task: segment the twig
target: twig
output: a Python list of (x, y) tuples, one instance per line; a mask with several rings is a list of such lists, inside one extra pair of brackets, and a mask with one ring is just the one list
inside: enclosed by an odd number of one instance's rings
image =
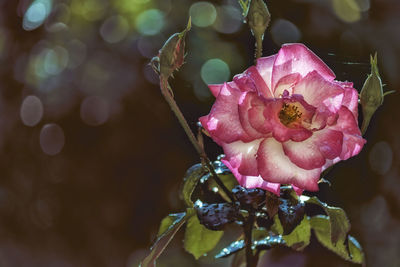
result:
[(256, 267), (257, 265), (258, 259), (259, 258), (254, 256), (252, 248), (252, 243), (253, 245), (252, 238), (252, 231), (254, 224), (255, 215), (251, 212), (250, 212), (249, 216), (245, 222), (244, 225), (244, 229), (246, 249), (246, 257), (247, 267)]
[(235, 198), (231, 192), (226, 187), (220, 179), (217, 174), (211, 162), (208, 158), (204, 150), (195, 137), (187, 122), (179, 108), (176, 103), (171, 93), (171, 90), (168, 83), (168, 79), (160, 75), (160, 83), (161, 91), (164, 97), (180, 123), (189, 139), (192, 144), (210, 172), (213, 178), (218, 185), (225, 193), (234, 204)]

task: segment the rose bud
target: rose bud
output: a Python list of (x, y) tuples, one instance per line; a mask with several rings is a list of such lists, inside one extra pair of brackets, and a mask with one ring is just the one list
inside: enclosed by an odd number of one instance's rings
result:
[(369, 74), (366, 80), (360, 93), (360, 101), (362, 106), (363, 116), (363, 121), (361, 131), (364, 134), (369, 124), (371, 118), (379, 106), (383, 104), (384, 96), (394, 91), (388, 92), (384, 94), (383, 91), (383, 87), (379, 73), (377, 65), (377, 56), (376, 52), (373, 58), (371, 55), (371, 74)]
[(254, 36), (256, 40), (256, 44), (257, 50), (256, 58), (260, 58), (262, 51), (262, 42), (264, 33), (268, 26), (271, 18), (271, 16), (267, 7), (263, 0), (251, 0), (247, 16), (247, 20)]
[(186, 29), (179, 33), (175, 33), (168, 39), (160, 50), (158, 55), (159, 65), (159, 74), (167, 78), (171, 76), (175, 70), (177, 70), (182, 66), (184, 62), (185, 52), (185, 39), (186, 33), (190, 30), (191, 26), (191, 20), (189, 16), (189, 20)]

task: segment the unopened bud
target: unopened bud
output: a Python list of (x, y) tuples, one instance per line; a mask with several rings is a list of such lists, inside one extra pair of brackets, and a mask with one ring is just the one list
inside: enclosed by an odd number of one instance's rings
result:
[(371, 66), (371, 74), (369, 74), (366, 80), (360, 93), (360, 102), (362, 106), (363, 116), (363, 121), (361, 131), (364, 134), (369, 124), (371, 118), (379, 106), (383, 105), (384, 96), (392, 92), (383, 93), (383, 87), (378, 68), (377, 63), (377, 54), (375, 53), (374, 57), (370, 56)]
[(172, 76), (173, 72), (177, 70), (182, 66), (184, 62), (185, 52), (185, 39), (186, 33), (190, 30), (191, 26), (191, 20), (189, 16), (189, 20), (186, 29), (179, 33), (174, 34), (168, 39), (160, 50), (157, 58), (153, 59), (153, 61), (159, 61), (158, 69), (159, 75), (160, 75), (166, 78)]
[(251, 0), (248, 11), (247, 16), (247, 20), (251, 30), (256, 40), (256, 59), (262, 56), (262, 42), (264, 34), (269, 24), (271, 17), (268, 9), (266, 4), (265, 4), (264, 0)]
[(262, 36), (264, 33), (269, 24), (271, 17), (271, 16), (267, 7), (263, 0), (251, 0), (247, 16), (247, 20), (252, 31), (255, 36), (258, 35)]

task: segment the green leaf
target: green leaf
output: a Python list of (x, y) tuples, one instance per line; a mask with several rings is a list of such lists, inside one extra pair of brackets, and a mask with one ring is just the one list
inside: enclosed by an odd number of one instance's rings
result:
[(184, 200), (186, 206), (188, 207), (192, 207), (194, 206), (193, 202), (191, 198), (192, 194), (196, 187), (200, 179), (206, 172), (207, 171), (203, 168), (202, 164), (197, 164), (188, 169), (184, 177), (184, 180), (181, 192), (182, 199)]
[(271, 228), (272, 231), (277, 234), (282, 235), (283, 235), (283, 227), (279, 219), (278, 215), (276, 215), (273, 217), (274, 223)]
[(311, 233), (310, 219), (306, 216), (304, 216), (302, 221), (300, 223), (290, 234), (282, 236), (288, 246), (298, 251), (302, 250), (309, 245), (310, 241)]
[(235, 254), (231, 264), (231, 267), (246, 267), (246, 255), (245, 250), (240, 250), (239, 252)]
[(185, 212), (181, 212), (183, 213), (174, 214), (170, 214), (164, 218), (161, 222), (161, 224), (158, 232), (157, 237), (159, 237), (165, 233), (168, 230), (173, 228), (175, 224), (180, 222), (186, 214)]
[(215, 257), (216, 258), (222, 258), (227, 257), (235, 253), (236, 253), (245, 248), (245, 242), (242, 238), (242, 240), (239, 240), (232, 243), (228, 246), (222, 249)]
[(348, 238), (348, 244), (350, 255), (352, 259), (353, 262), (359, 263), (363, 263), (364, 261), (364, 254), (362, 248), (358, 242), (355, 238), (349, 235)]
[(185, 233), (184, 246), (185, 250), (193, 255), (197, 259), (206, 253), (212, 250), (217, 244), (223, 235), (223, 231), (213, 231), (208, 229), (200, 223), (196, 215), (192, 215), (188, 220), (188, 221)]
[(304, 201), (309, 204), (314, 204), (318, 205), (323, 208), (326, 214), (328, 215), (330, 224), (329, 225), (331, 235), (331, 239), (332, 243), (336, 243), (340, 240), (344, 240), (346, 237), (350, 229), (350, 223), (343, 209), (337, 207), (333, 207), (329, 206), (325, 203), (321, 202), (318, 198), (312, 197)]
[[(181, 213), (179, 214), (173, 214), (173, 216), (170, 215), (163, 219), (160, 228), (159, 233), (161, 233), (151, 249), (151, 251), (142, 262), (139, 266), (142, 267), (155, 267), (155, 263), (157, 259), (162, 253), (177, 232), (183, 225), (187, 219), (186, 213)], [(175, 220), (172, 219), (175, 218)]]
[[(238, 183), (236, 179), (229, 169), (221, 162), (219, 161), (214, 161), (213, 163), (215, 170), (223, 184), (225, 185), (228, 190), (232, 191), (232, 189), (238, 185)], [(230, 198), (227, 196), (223, 190), (219, 190), (219, 186), (217, 184), (211, 177), (210, 173), (204, 175), (202, 179), (209, 180), (209, 187), (211, 191), (213, 191), (218, 190), (218, 192), (222, 197), (222, 198), (228, 202), (231, 202)]]
[(334, 244), (331, 239), (331, 234), (330, 221), (328, 217), (323, 215), (319, 215), (311, 218), (310, 220), (311, 226), (319, 242), (324, 246), (344, 259), (351, 262), (360, 264), (364, 263), (364, 255), (361, 247), (357, 241), (351, 236), (342, 237)]
[(254, 241), (253, 246), (254, 247), (259, 250), (266, 250), (270, 249), (274, 247), (286, 245), (286, 243), (284, 239), (283, 239), (281, 235), (277, 235), (275, 236), (271, 235), (262, 239)]

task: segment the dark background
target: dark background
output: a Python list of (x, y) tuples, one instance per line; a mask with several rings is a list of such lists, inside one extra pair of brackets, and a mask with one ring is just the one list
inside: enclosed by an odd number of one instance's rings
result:
[[(234, 0), (204, 2), (184, 0), (0, 0), (0, 266), (136, 266), (148, 250), (156, 234), (160, 220), (170, 212), (177, 212), (183, 209), (178, 196), (179, 186), (186, 169), (200, 160), (161, 96), (155, 76), (148, 64), (170, 34), (184, 29), (190, 11), (194, 24), (187, 40), (188, 52), (186, 63), (172, 82), (177, 102), (194, 130), (198, 117), (208, 113), (213, 101), (204, 82), (221, 82), (246, 69), (253, 61), (253, 39), (246, 25), (242, 25), (239, 4)], [(366, 135), (367, 143), (359, 155), (345, 162), (339, 163), (328, 176), (333, 186), (321, 185), (318, 196), (329, 204), (344, 207), (352, 224), (351, 234), (357, 238), (365, 249), (368, 266), (400, 266), (400, 185), (399, 166), (400, 140), (399, 136), (400, 36), (400, 2), (396, 0), (317, 0), (267, 1), (273, 19), (264, 40), (264, 56), (276, 53), (283, 42), (303, 42), (324, 60), (335, 72), (338, 80), (350, 80), (359, 91), (369, 71), (369, 55), (377, 51), (381, 75), (387, 90), (397, 90), (395, 94), (388, 96), (374, 117)], [(312, 245), (302, 253), (281, 250), (268, 253), (264, 260), (265, 266), (351, 266), (323, 248), (312, 239)], [(159, 266), (229, 266), (229, 260), (218, 260), (213, 264), (210, 256), (195, 263), (192, 256), (183, 251), (180, 233), (160, 259)], [(207, 149), (212, 159), (222, 151), (214, 144), (207, 140)], [(207, 61), (212, 74), (200, 70)]]

